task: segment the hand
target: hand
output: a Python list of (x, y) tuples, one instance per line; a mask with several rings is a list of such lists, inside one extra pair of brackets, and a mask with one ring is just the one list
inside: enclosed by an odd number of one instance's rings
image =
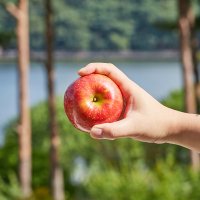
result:
[(98, 139), (114, 139), (124, 137), (129, 137), (138, 140), (148, 142), (152, 142), (161, 143), (166, 142), (166, 137), (168, 136), (169, 126), (173, 125), (171, 124), (169, 119), (172, 111), (161, 104), (150, 95), (144, 90), (135, 83), (128, 78), (128, 77), (112, 64), (104, 63), (92, 63), (81, 69), (78, 73), (81, 77), (92, 73), (96, 73), (105, 75), (112, 79), (116, 83), (120, 89), (123, 95), (126, 107), (123, 119), (112, 123), (108, 123), (96, 125), (91, 129), (90, 133), (91, 137)]

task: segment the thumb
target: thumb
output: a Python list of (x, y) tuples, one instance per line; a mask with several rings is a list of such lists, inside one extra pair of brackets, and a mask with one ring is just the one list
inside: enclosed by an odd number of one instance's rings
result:
[(128, 119), (123, 119), (121, 120), (116, 122), (110, 123), (106, 123), (93, 126), (90, 132), (90, 136), (96, 139), (108, 139), (112, 140), (117, 138), (122, 137), (128, 136), (129, 132), (127, 129), (129, 121)]

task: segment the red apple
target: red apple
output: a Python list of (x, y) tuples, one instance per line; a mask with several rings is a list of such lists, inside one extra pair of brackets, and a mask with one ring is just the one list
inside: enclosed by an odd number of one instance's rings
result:
[(89, 132), (93, 126), (97, 124), (108, 123), (116, 121), (120, 118), (123, 110), (123, 99), (122, 94), (118, 86), (108, 77), (104, 75), (96, 74), (91, 74), (86, 76), (81, 77), (69, 86), (66, 91), (64, 97), (64, 106), (65, 112), (69, 119), (76, 128), (83, 131)]

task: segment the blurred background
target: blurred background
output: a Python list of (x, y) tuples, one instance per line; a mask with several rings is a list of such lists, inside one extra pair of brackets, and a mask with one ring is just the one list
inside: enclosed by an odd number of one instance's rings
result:
[(198, 52), (200, 35), (199, 29), (200, 19), (200, 4), (198, 0), (98, 0), (0, 0), (0, 118), (0, 200), (93, 200), (108, 200), (112, 199), (127, 200), (180, 200), (200, 200), (200, 161), (199, 154), (177, 146), (165, 144), (161, 145), (142, 143), (128, 139), (122, 139), (114, 141), (96, 141), (72, 127), (64, 113), (63, 104), (63, 96), (66, 89), (78, 76), (76, 71), (90, 62), (109, 62), (113, 63), (154, 97), (167, 106), (175, 109), (192, 113), (199, 113), (199, 101), (200, 97), (198, 61), (200, 57)]

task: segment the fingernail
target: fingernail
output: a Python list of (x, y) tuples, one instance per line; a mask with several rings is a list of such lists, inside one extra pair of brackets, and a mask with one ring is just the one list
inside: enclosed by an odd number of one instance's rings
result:
[(102, 129), (95, 127), (91, 129), (92, 136), (93, 135), (99, 137), (103, 136), (102, 135)]

